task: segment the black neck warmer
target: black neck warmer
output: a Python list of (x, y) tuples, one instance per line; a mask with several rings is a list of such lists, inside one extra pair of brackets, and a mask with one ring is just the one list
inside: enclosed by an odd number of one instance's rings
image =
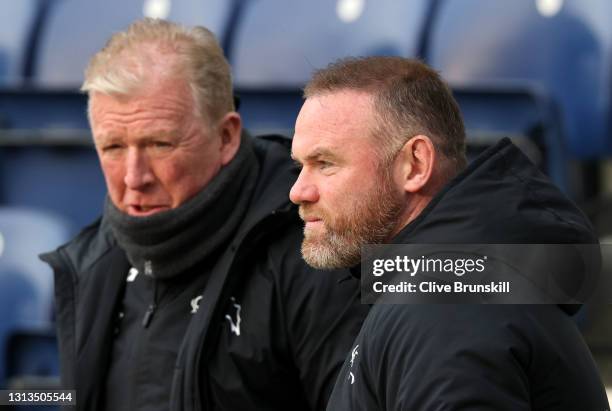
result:
[(206, 187), (195, 196), (177, 208), (144, 217), (133, 217), (121, 211), (106, 197), (104, 217), (108, 222), (119, 245), (126, 253), (129, 261), (141, 273), (159, 279), (166, 279), (179, 275), (216, 252), (218, 248), (226, 244), (234, 233), (245, 215), (256, 184), (259, 168), (250, 137), (243, 135), (240, 147), (234, 159), (219, 172)]

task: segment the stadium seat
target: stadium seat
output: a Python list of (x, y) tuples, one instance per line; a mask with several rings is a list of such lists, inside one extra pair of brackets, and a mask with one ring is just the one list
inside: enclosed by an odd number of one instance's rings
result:
[(54, 348), (54, 328), (52, 320), (53, 280), (50, 268), (38, 259), (38, 254), (55, 248), (67, 240), (71, 230), (69, 224), (63, 219), (52, 213), (35, 209), (19, 207), (0, 207), (0, 387), (15, 386), (23, 387), (28, 385), (27, 381), (35, 380), (40, 382), (41, 378), (57, 376), (58, 372), (57, 352)]
[(100, 2), (86, 2), (79, 0), (63, 0), (54, 2), (39, 41), (39, 53), (36, 59), (35, 86), (47, 89), (76, 89), (82, 83), (84, 70), (88, 61), (95, 52), (101, 49), (113, 33), (124, 29), (133, 21), (145, 16), (166, 18), (176, 22), (188, 25), (204, 25), (217, 34), (222, 33), (229, 6), (233, 2), (222, 0), (209, 1), (193, 0), (172, 1), (168, 0), (157, 0), (133, 1), (111, 0)]
[(106, 189), (91, 140), (86, 117), (86, 99), (84, 95), (68, 91), (0, 90), (0, 114), (5, 120), (4, 127), (0, 128), (0, 201), (4, 205), (36, 207), (54, 211), (68, 219), (77, 227), (90, 223), (100, 213)]
[(41, 4), (41, 0), (20, 0), (7, 4), (3, 4), (3, 8), (0, 14), (0, 86), (18, 86), (22, 84), (23, 78), (23, 70), (27, 53), (27, 49), (30, 36), (36, 14)]
[(429, 0), (413, 0), (400, 2), (393, 0), (368, 1), (362, 0), (315, 0), (307, 2), (288, 2), (273, 0), (259, 0), (255, 2), (244, 2), (240, 24), (236, 26), (228, 57), (233, 69), (236, 92), (241, 101), (240, 110), (246, 126), (256, 134), (278, 132), (291, 136), (297, 114), (301, 105), (301, 89), (311, 76), (313, 71), (339, 58), (349, 56), (386, 55), (414, 56), (418, 53), (428, 11)]
[(310, 77), (314, 69), (321, 68), (340, 57), (374, 55), (416, 56), (429, 0), (396, 1), (392, 0), (367, 1), (363, 0), (314, 0), (306, 2), (291, 2), (272, 0), (259, 0), (255, 2), (245, 2), (241, 24), (236, 29), (235, 44), (229, 57), (233, 67), (236, 86), (241, 89), (281, 89), (302, 87)]
[(558, 105), (563, 143), (574, 158), (593, 158), (612, 153), (610, 92), (612, 45), (612, 27), (609, 22), (612, 14), (612, 3), (606, 0), (518, 0), (500, 3), (483, 0), (446, 1), (441, 2), (434, 22), (426, 58), (428, 62), (441, 71), (453, 86), (464, 88), (477, 86), (481, 90), (486, 86), (535, 90), (540, 94), (544, 94)]

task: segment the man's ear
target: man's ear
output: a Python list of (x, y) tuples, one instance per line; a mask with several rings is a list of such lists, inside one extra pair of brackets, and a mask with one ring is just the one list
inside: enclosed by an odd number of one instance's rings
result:
[(241, 134), (242, 130), (241, 119), (240, 115), (236, 112), (229, 112), (218, 122), (218, 130), (221, 140), (221, 144), (220, 148), (221, 154), (221, 161), (223, 166), (227, 165), (234, 157), (240, 145)]
[(399, 170), (400, 183), (406, 192), (413, 193), (421, 192), (432, 179), (434, 164), (436, 160), (436, 155), (434, 146), (430, 138), (424, 135), (417, 135), (408, 140), (401, 149), (396, 159)]

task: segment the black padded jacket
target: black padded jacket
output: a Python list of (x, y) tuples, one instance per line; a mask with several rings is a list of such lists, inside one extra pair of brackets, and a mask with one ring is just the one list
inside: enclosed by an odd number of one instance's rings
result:
[[(259, 180), (246, 216), (229, 245), (217, 258), (204, 286), (199, 310), (191, 316), (183, 336), (172, 335), (173, 311), (160, 306), (148, 325), (149, 333), (138, 338), (158, 338), (152, 346), (171, 346), (173, 363), (164, 362), (163, 356), (153, 351), (141, 352), (138, 362), (141, 383), (130, 378), (129, 409), (209, 410), (311, 410), (324, 408), (343, 360), (367, 312), (367, 307), (360, 304), (357, 281), (347, 272), (322, 272), (308, 268), (301, 258), (302, 224), (293, 205), (288, 201), (288, 192), (296, 176), (289, 155), (289, 140), (271, 137), (254, 138), (254, 146), (260, 166)], [(118, 247), (107, 224), (102, 220), (87, 228), (69, 243), (42, 257), (55, 271), (56, 314), (63, 386), (77, 390), (77, 409), (92, 411), (103, 409), (104, 390), (115, 337), (113, 329), (126, 284), (126, 275), (130, 267), (123, 251)], [(171, 380), (169, 404), (157, 404), (150, 385), (166, 374)], [(155, 332), (156, 323), (163, 327), (169, 331)], [(189, 313), (189, 305), (185, 304), (185, 313)]]
[[(571, 316), (578, 306), (537, 305), (416, 304), (412, 305), (373, 305), (340, 374), (327, 409), (333, 411), (366, 410), (472, 411), (583, 410), (595, 411), (609, 409), (605, 391), (593, 359)], [(597, 238), (588, 220), (507, 138), (481, 155), (463, 172), (438, 193), (421, 214), (398, 234), (393, 244), (597, 244)]]

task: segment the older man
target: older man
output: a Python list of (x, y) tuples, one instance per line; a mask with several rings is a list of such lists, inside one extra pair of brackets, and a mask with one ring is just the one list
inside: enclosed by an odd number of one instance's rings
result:
[(90, 62), (82, 89), (89, 93), (89, 116), (96, 149), (109, 192), (102, 218), (55, 252), (43, 257), (55, 269), (57, 318), (63, 385), (76, 389), (79, 410), (303, 410), (324, 408), (338, 371), (367, 310), (357, 302), (357, 285), (341, 273), (322, 273), (308, 268), (298, 255), (301, 238), (300, 219), (286, 196), (295, 177), (287, 143), (278, 138), (253, 139), (242, 133), (240, 116), (234, 110), (229, 67), (213, 35), (203, 27), (188, 29), (164, 21), (146, 19), (113, 36), (107, 45)]
[[(390, 56), (342, 60), (316, 73), (305, 89), (305, 100), (296, 123), (291, 154), (303, 167), (290, 195), (305, 223), (302, 253), (307, 262), (317, 268), (351, 267), (360, 263), (361, 246), (368, 243), (422, 244), (445, 243), (505, 244), (592, 243), (597, 241), (586, 218), (507, 140), (498, 143), (467, 167), (464, 152), (465, 133), (459, 109), (446, 85), (435, 72), (420, 62)], [(375, 305), (369, 313), (340, 374), (327, 410), (591, 410), (609, 410), (604, 390), (590, 354), (564, 306), (494, 305), (440, 305)]]

